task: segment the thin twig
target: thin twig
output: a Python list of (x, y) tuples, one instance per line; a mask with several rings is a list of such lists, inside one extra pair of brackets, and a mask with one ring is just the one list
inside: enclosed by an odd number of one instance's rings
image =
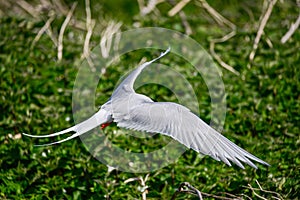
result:
[(291, 27), (290, 28), (286, 34), (281, 38), (281, 43), (284, 44), (294, 33), (298, 28), (300, 24), (300, 13), (295, 23), (292, 23)]
[(216, 54), (214, 48), (215, 50), (215, 44), (218, 43), (224, 42), (228, 40), (236, 35), (236, 31), (233, 31), (228, 34), (224, 36), (221, 38), (216, 39), (212, 39), (210, 43), (210, 52), (214, 59), (223, 67), (233, 73), (239, 76), (241, 74), (237, 71), (231, 66), (227, 64), (222, 60), (220, 56)]
[(39, 12), (37, 12), (35, 8), (27, 2), (23, 0), (19, 0), (15, 2), (23, 9), (35, 18), (38, 18), (39, 16)]
[(188, 22), (187, 19), (186, 15), (184, 11), (180, 11), (179, 14), (180, 17), (183, 25), (185, 29), (185, 34), (190, 35), (192, 34), (192, 30), (191, 27)]
[(144, 0), (137, 0), (140, 12), (142, 15), (142, 11), (144, 7)]
[(141, 15), (144, 16), (148, 14), (153, 11), (156, 7), (156, 5), (160, 4), (161, 3), (165, 1), (163, 0), (149, 0), (147, 5), (145, 7), (144, 4), (145, 4), (143, 0), (137, 0), (139, 7)]
[(84, 43), (83, 54), (86, 58), (89, 56), (89, 43), (92, 33), (95, 23), (91, 18), (90, 2), (89, 0), (85, 0), (85, 5), (86, 3), (85, 7), (86, 13), (86, 26), (87, 32)]
[(172, 8), (168, 13), (169, 16), (172, 17), (175, 15), (185, 7), (190, 1), (191, 0), (182, 0)]
[(208, 12), (219, 25), (224, 25), (230, 28), (231, 30), (232, 31), (221, 38), (213, 39), (212, 39), (210, 43), (210, 52), (215, 60), (223, 67), (233, 73), (237, 75), (240, 75), (240, 73), (234, 69), (234, 68), (223, 61), (220, 56), (215, 53), (215, 44), (224, 42), (228, 40), (236, 35), (236, 25), (231, 22), (220, 14), (205, 1), (207, 0), (198, 0), (203, 8)]
[(269, 48), (273, 48), (273, 46), (272, 42), (268, 36), (267, 38), (266, 36), (265, 41), (269, 47)]
[(58, 40), (58, 60), (61, 60), (62, 59), (63, 43), (63, 38), (64, 32), (69, 22), (76, 7), (77, 3), (76, 1), (72, 6), (67, 15), (66, 18), (63, 23), (60, 30)]
[(274, 197), (273, 198), (281, 200), (283, 200), (283, 198), (279, 193), (263, 189), (259, 182), (258, 181), (258, 180), (255, 181), (259, 187), (259, 189), (255, 188), (251, 188), (254, 190), (259, 190), (263, 192), (273, 194), (277, 196), (277, 197), (272, 196)]
[(51, 24), (55, 18), (55, 17), (53, 14), (46, 22), (44, 26), (40, 29), (33, 41), (31, 47), (33, 47), (36, 43), (37, 42), (38, 42), (41, 37), (44, 33), (45, 32), (48, 30)]
[(58, 42), (56, 37), (54, 36), (51, 26), (49, 26), (47, 30), (46, 28), (46, 32), (47, 34), (50, 38), (56, 47), (58, 46)]
[(92, 72), (95, 72), (96, 70), (95, 66), (91, 58), (90, 57), (90, 51), (89, 47), (90, 39), (92, 35), (94, 26), (95, 26), (95, 22), (91, 17), (90, 2), (89, 0), (85, 0), (86, 20), (86, 26), (87, 32), (84, 43), (83, 52), (83, 56), (87, 61), (90, 67)]
[(267, 199), (261, 196), (255, 192), (255, 191), (250, 184), (248, 184), (249, 188), (250, 190), (251, 188), (251, 190), (255, 196), (256, 196), (261, 199), (266, 200), (267, 200)]
[(231, 22), (224, 17), (220, 14), (205, 1), (207, 0), (198, 0), (203, 8), (208, 12), (219, 25), (225, 25), (235, 30), (236, 28), (236, 26)]
[[(112, 35), (113, 35), (119, 32), (120, 28), (122, 24), (120, 23), (116, 23), (112, 21), (112, 22), (109, 23), (106, 29), (102, 32), (101, 37), (100, 45), (101, 49), (101, 53), (104, 59), (109, 57), (109, 52), (110, 52), (113, 40)], [(117, 42), (116, 40), (115, 42)]]
[(64, 0), (50, 0), (52, 1), (52, 5), (54, 5), (57, 9), (55, 10), (57, 10), (63, 14), (63, 15), (67, 15), (68, 13), (68, 8), (63, 1)]
[(215, 195), (202, 192), (201, 192), (203, 196), (211, 197), (215, 199), (228, 200), (234, 200), (232, 199), (237, 200), (241, 200), (242, 198), (228, 193), (224, 193), (232, 197), (234, 198), (232, 198), (221, 196)]
[[(56, 13), (61, 13), (66, 16), (67, 15), (69, 10), (68, 9), (68, 8), (63, 0), (52, 0), (53, 4), (56, 8)], [(69, 21), (70, 26), (74, 27), (81, 30), (86, 31), (86, 24), (82, 21), (76, 20), (75, 18), (71, 18), (70, 23)]]
[(247, 195), (243, 194), (240, 195), (243, 196), (250, 200), (252, 200), (252, 198)]
[[(185, 5), (182, 5), (177, 8), (176, 9), (176, 13), (173, 13), (175, 14), (171, 16), (173, 16), (179, 12), (179, 15), (181, 19), (182, 25), (184, 26), (185, 30), (185, 34), (190, 35), (192, 34), (192, 30), (190, 25), (189, 24), (187, 20), (187, 18), (185, 12), (181, 9), (191, 0), (184, 0), (181, 2), (186, 1), (183, 4)], [(174, 8), (180, 4), (180, 3), (176, 5), (175, 4), (172, 0), (168, 0), (169, 3), (174, 6)], [(171, 9), (169, 12), (169, 16), (170, 16), (170, 12), (174, 9)]]
[[(261, 199), (267, 199), (257, 194), (255, 191), (259, 191), (270, 194), (274, 194), (272, 195), (272, 199), (273, 198), (279, 200), (283, 200), (283, 198), (280, 194), (276, 192), (270, 191), (263, 189), (259, 182), (256, 179), (256, 184), (257, 184), (259, 188), (253, 188), (249, 183), (247, 188), (247, 186), (242, 186), (249, 189), (253, 192), (253, 194)], [(273, 196), (273, 195), (277, 195), (275, 196)]]
[(41, 8), (43, 9), (47, 9), (51, 7), (51, 3), (47, 0), (40, 0)]
[(255, 56), (256, 51), (258, 47), (259, 42), (264, 31), (264, 29), (270, 16), (274, 6), (276, 4), (277, 0), (265, 0), (269, 2), (268, 7), (266, 11), (263, 16), (258, 29), (256, 37), (254, 41), (253, 47), (251, 52), (249, 56), (249, 60), (252, 62)]
[(142, 191), (142, 200), (146, 200), (147, 199), (146, 195), (148, 192), (147, 188), (149, 187), (146, 184), (146, 183), (148, 179), (150, 174), (147, 174), (144, 179), (142, 177), (138, 177), (130, 178), (124, 181), (125, 184), (131, 182), (135, 181), (139, 181), (141, 184), (142, 188), (141, 193)]

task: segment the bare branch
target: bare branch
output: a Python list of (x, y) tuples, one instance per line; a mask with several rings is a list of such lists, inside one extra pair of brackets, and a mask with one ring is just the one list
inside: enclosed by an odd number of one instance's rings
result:
[(63, 1), (64, 0), (52, 0), (52, 4), (58, 9), (55, 10), (57, 10), (63, 14), (63, 15), (67, 15), (69, 11), (68, 8)]
[[(53, 14), (46, 22), (44, 26), (40, 29), (38, 33), (34, 39), (31, 46), (32, 48), (36, 43), (37, 42), (38, 42), (43, 33), (47, 31), (49, 28), (51, 24), (55, 18), (55, 17)], [(53, 36), (52, 34), (50, 37), (50, 39), (52, 35)], [(57, 46), (57, 43), (56, 44)]]
[(237, 71), (231, 66), (227, 64), (222, 60), (220, 56), (216, 54), (214, 48), (215, 48), (215, 44), (218, 43), (224, 42), (228, 40), (236, 35), (236, 31), (233, 31), (228, 34), (222, 37), (223, 38), (216, 39), (212, 39), (210, 43), (210, 52), (214, 59), (223, 67), (233, 73), (239, 76), (241, 74)]
[(206, 0), (198, 0), (200, 3), (201, 7), (203, 7), (213, 18), (219, 25), (224, 25), (230, 28), (231, 30), (232, 31), (221, 38), (217, 39), (212, 39), (210, 43), (210, 52), (215, 60), (223, 67), (228, 70), (237, 75), (240, 75), (240, 73), (234, 69), (234, 68), (223, 61), (220, 56), (215, 53), (215, 44), (224, 42), (236, 35), (236, 25), (234, 24), (224, 17), (219, 13), (212, 7), (208, 4)]
[(191, 0), (182, 0), (172, 8), (168, 13), (169, 16), (172, 17), (175, 15), (185, 7), (190, 1)]
[(224, 193), (227, 195), (232, 197), (233, 198), (228, 197), (220, 196), (215, 195), (202, 192), (203, 197), (204, 196), (211, 197), (215, 199), (228, 200), (242, 200), (242, 198), (228, 193)]
[(207, 0), (198, 0), (203, 8), (208, 12), (219, 25), (225, 25), (235, 30), (236, 28), (236, 26), (231, 22), (224, 17), (220, 14), (205, 1)]
[(90, 1), (89, 0), (85, 0), (86, 20), (86, 26), (87, 32), (84, 43), (83, 52), (83, 57), (86, 58), (89, 65), (93, 73), (94, 71), (95, 73), (96, 69), (92, 60), (90, 57), (90, 52), (89, 45), (90, 39), (92, 35), (94, 26), (95, 26), (95, 21), (91, 19)]
[(300, 13), (295, 23), (292, 23), (292, 24), (290, 28), (286, 34), (281, 38), (281, 42), (282, 44), (286, 43), (286, 42), (294, 33), (298, 28), (300, 24)]
[(37, 12), (35, 8), (31, 5), (25, 1), (23, 0), (19, 0), (15, 2), (23, 9), (35, 18), (38, 18), (39, 16), (39, 12)]
[(58, 46), (58, 42), (56, 37), (54, 36), (51, 26), (49, 26), (47, 30), (46, 28), (46, 32), (47, 34), (50, 38), (56, 47)]
[(67, 15), (66, 18), (63, 23), (60, 30), (58, 40), (58, 60), (61, 60), (62, 59), (63, 43), (63, 38), (64, 32), (69, 22), (76, 7), (77, 3), (76, 1), (72, 6)]
[(277, 0), (264, 0), (269, 2), (268, 5), (268, 7), (266, 11), (262, 16), (263, 16), (258, 29), (256, 37), (254, 41), (253, 48), (249, 56), (249, 60), (252, 62), (255, 56), (256, 51), (258, 47), (259, 42), (264, 31), (264, 29), (269, 18), (273, 9), (274, 5), (276, 4)]
[(142, 15), (142, 11), (144, 7), (144, 0), (137, 0), (140, 12)]
[(135, 181), (139, 181), (142, 187), (140, 190), (142, 193), (142, 200), (146, 200), (147, 199), (146, 196), (147, 192), (148, 194), (148, 189), (147, 191), (148, 185), (147, 187), (146, 183), (148, 179), (150, 174), (147, 174), (144, 179), (140, 176), (141, 177), (130, 178), (124, 181), (124, 183), (127, 183)]
[(266, 200), (267, 200), (267, 199), (263, 197), (256, 193), (250, 184), (248, 184), (249, 187), (252, 191), (254, 195), (261, 199)]
[(180, 8), (180, 5), (179, 8), (176, 9), (176, 13), (173, 13), (175, 14), (171, 16), (173, 16), (179, 12), (179, 15), (181, 19), (182, 25), (184, 26), (185, 30), (185, 34), (190, 35), (192, 34), (192, 30), (187, 20), (187, 19), (186, 15), (184, 11), (182, 11), (182, 8), (191, 0), (184, 0), (179, 3), (176, 6), (175, 3), (171, 0), (167, 1), (172, 5), (175, 7), (169, 11), (169, 15), (170, 17), (170, 12), (177, 6), (180, 4), (182, 4)]
[(259, 188), (253, 188), (249, 183), (247, 188), (247, 185), (246, 187), (244, 186), (246, 188), (250, 189), (253, 193), (253, 194), (261, 199), (267, 199), (257, 194), (255, 191), (260, 191), (262, 192), (272, 194), (276, 196), (272, 196), (273, 199), (282, 200), (284, 199), (280, 194), (276, 192), (270, 191), (263, 189), (259, 182), (256, 179), (256, 182)]
[(184, 11), (180, 11), (179, 14), (180, 17), (183, 25), (185, 29), (185, 34), (190, 35), (192, 34), (192, 30), (187, 20), (187, 18)]
[(157, 4), (164, 2), (164, 0), (149, 0), (148, 5), (144, 6), (145, 2), (144, 4), (144, 0), (137, 0), (139, 7), (141, 15), (144, 16), (148, 14), (153, 11), (156, 7)]
[[(119, 32), (120, 28), (122, 24), (121, 23), (117, 23), (112, 21), (112, 22), (109, 23), (106, 29), (102, 32), (101, 37), (102, 35), (100, 43), (101, 51), (103, 58), (107, 58), (109, 57), (109, 53), (111, 49), (112, 43), (112, 38), (111, 36), (116, 33)], [(114, 41), (117, 42), (119, 41)], [(115, 44), (116, 46), (116, 43)]]

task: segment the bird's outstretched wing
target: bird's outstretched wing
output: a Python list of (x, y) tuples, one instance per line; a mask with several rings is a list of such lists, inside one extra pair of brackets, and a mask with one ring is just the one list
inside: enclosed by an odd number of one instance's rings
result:
[(54, 133), (46, 135), (34, 135), (23, 133), (23, 135), (35, 138), (46, 138), (53, 137), (71, 132), (75, 132), (74, 134), (66, 138), (56, 142), (38, 145), (34, 145), (37, 146), (47, 146), (64, 142), (70, 140), (83, 134), (102, 124), (112, 121), (110, 112), (107, 111), (103, 109), (100, 109), (100, 110), (88, 119), (74, 126), (59, 132)]
[(208, 155), (218, 161), (222, 161), (231, 167), (230, 161), (238, 165), (239, 167), (244, 168), (241, 161), (255, 168), (258, 168), (249, 160), (253, 160), (265, 165), (269, 165), (269, 164), (249, 153), (232, 142), (216, 131), (185, 107), (175, 103), (165, 102), (151, 102), (138, 105), (130, 109), (128, 116), (112, 117), (119, 127), (141, 131), (161, 133), (171, 137), (190, 148), (205, 155)]
[(143, 69), (159, 59), (164, 56), (168, 53), (170, 52), (170, 46), (166, 51), (161, 53), (160, 56), (150, 61), (144, 63), (132, 71), (120, 84), (114, 92), (113, 91), (112, 97), (120, 95), (120, 93), (124, 92), (124, 89), (126, 92), (130, 92), (134, 93), (134, 91), (133, 86), (136, 79), (142, 71)]

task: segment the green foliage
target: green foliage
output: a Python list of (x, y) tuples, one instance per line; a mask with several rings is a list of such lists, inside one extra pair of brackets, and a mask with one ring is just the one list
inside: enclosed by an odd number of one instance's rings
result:
[[(37, 32), (44, 23), (18, 17), (1, 17), (0, 22), (0, 109), (2, 113), (0, 117), (0, 199), (101, 199), (110, 197), (114, 199), (141, 199), (141, 184), (137, 181), (125, 183), (127, 179), (141, 176), (145, 178), (145, 174), (134, 174), (116, 171), (109, 172), (107, 167), (91, 156), (78, 138), (65, 143), (49, 147), (32, 147), (36, 143), (49, 142), (58, 138), (38, 140), (20, 136), (22, 132), (33, 134), (46, 134), (72, 126), (72, 91), (82, 50), (83, 41), (81, 32), (67, 27), (64, 42), (63, 61), (57, 62), (57, 50), (48, 35), (43, 35), (35, 46), (31, 46)], [(253, 63), (249, 64), (248, 58), (256, 33), (251, 16), (246, 14), (244, 8), (248, 8), (257, 22), (261, 13), (257, 10), (258, 4), (236, 3), (225, 5), (221, 12), (239, 27), (236, 36), (227, 42), (216, 45), (216, 51), (224, 60), (242, 74), (237, 76), (223, 69), (222, 73), (227, 95), (227, 115), (224, 130), (224, 135), (240, 146), (271, 164), (271, 167), (259, 166), (258, 171), (247, 167), (245, 171), (235, 166), (229, 167), (208, 157), (203, 158), (192, 150), (186, 151), (177, 162), (150, 174), (147, 182), (148, 190), (147, 199), (169, 199), (181, 182), (187, 181), (203, 192), (214, 194), (225, 192), (237, 195), (244, 194), (256, 198), (248, 185), (259, 188), (255, 181), (259, 182), (264, 189), (278, 193), (286, 199), (295, 199), (300, 197), (300, 148), (299, 124), (300, 96), (300, 74), (299, 70), (300, 56), (300, 33), (298, 29), (286, 44), (281, 44), (280, 39), (289, 27), (281, 24), (286, 20), (295, 21), (298, 12), (296, 8), (279, 3), (274, 11), (267, 26)], [(108, 1), (99, 7), (98, 3), (95, 7), (102, 11), (92, 10), (93, 15), (121, 21), (126, 24), (125, 29), (131, 29), (134, 22), (139, 22), (141, 27), (152, 26), (160, 26), (184, 32), (179, 16), (171, 18), (166, 15), (171, 6), (165, 3), (159, 5), (160, 17), (153, 13), (143, 17), (139, 16), (136, 1), (117, 1), (124, 5), (117, 8)], [(109, 67), (97, 90), (96, 106), (104, 103), (110, 95), (119, 79), (127, 69), (136, 66), (142, 57), (152, 58), (152, 55), (141, 52), (134, 52), (122, 58), (122, 66)], [(208, 20), (210, 16), (200, 13), (200, 8), (190, 6), (185, 10), (194, 32), (191, 36), (205, 47), (209, 48), (209, 39), (223, 35), (224, 29)], [(123, 148), (129, 147), (132, 152), (150, 151), (158, 148), (154, 140), (145, 140), (122, 136), (118, 137), (111, 134), (117, 127), (108, 127), (106, 133), (113, 142)], [(177, 66), (178, 62), (171, 60), (168, 64), (173, 67), (172, 62), (186, 74), (197, 94), (207, 93), (199, 96), (200, 116), (209, 122), (210, 104), (206, 86), (201, 78)], [(159, 86), (147, 85), (137, 91), (144, 93), (152, 91), (149, 95), (157, 101), (176, 101), (170, 90)], [(63, 20), (54, 22), (53, 30), (57, 32)], [(159, 141), (168, 142), (169, 138), (161, 136), (155, 136)], [(92, 46), (99, 40), (99, 34), (92, 37)], [(273, 42), (273, 48), (269, 47), (265, 41), (267, 37)], [(267, 198), (271, 198), (273, 194), (256, 191)], [(178, 199), (193, 198), (185, 194), (179, 194)], [(78, 4), (79, 9), (84, 10), (84, 5)], [(100, 14), (105, 10), (106, 14)], [(212, 4), (215, 8), (219, 6)]]

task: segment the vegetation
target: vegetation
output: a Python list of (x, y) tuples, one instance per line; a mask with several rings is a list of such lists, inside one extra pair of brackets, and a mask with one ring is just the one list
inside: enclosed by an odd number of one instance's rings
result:
[[(25, 5), (23, 0), (0, 2), (0, 99), (0, 109), (2, 113), (0, 117), (0, 199), (141, 199), (143, 194), (148, 199), (170, 199), (182, 182), (188, 182), (203, 193), (203, 198), (286, 199), (296, 199), (300, 197), (300, 137), (299, 133), (300, 87), (300, 74), (299, 70), (300, 56), (300, 33), (298, 28), (284, 44), (280, 40), (296, 20), (299, 13), (299, 5), (292, 1), (280, 1), (275, 4), (261, 36), (253, 59), (249, 58), (263, 13), (267, 10), (267, 1), (221, 1), (212, 1), (207, 3), (235, 25), (216, 23), (200, 3), (205, 1), (191, 1), (179, 11), (185, 15), (177, 14), (171, 17), (167, 13), (174, 7), (177, 1), (170, 1), (159, 3), (154, 10), (143, 16), (136, 1), (91, 1), (92, 29), (86, 28), (86, 2), (82, 1), (75, 6), (72, 1), (55, 1), (67, 8), (66, 12), (59, 11), (57, 4), (46, 1), (31, 1)], [(148, 174), (136, 174), (112, 170), (94, 158), (78, 138), (62, 144), (48, 147), (33, 147), (34, 144), (53, 141), (57, 139), (36, 140), (22, 136), (23, 132), (33, 134), (47, 134), (64, 129), (74, 124), (72, 113), (72, 91), (78, 70), (86, 55), (83, 51), (86, 34), (89, 29), (93, 33), (89, 43), (90, 49), (98, 45), (108, 28), (125, 31), (137, 27), (155, 26), (169, 28), (188, 34), (208, 50), (216, 38), (220, 38), (234, 30), (234, 36), (214, 44), (214, 53), (235, 70), (226, 69), (219, 64), (227, 94), (227, 114), (223, 134), (237, 144), (272, 165), (268, 167), (259, 165), (257, 171), (247, 166), (244, 171), (236, 166), (229, 167), (208, 157), (203, 158), (192, 150), (188, 150), (174, 163)], [(108, 99), (120, 77), (124, 74), (125, 66), (135, 67), (144, 56), (148, 59), (154, 58), (156, 51), (146, 55), (140, 50), (121, 57), (121, 65), (110, 66), (101, 78), (101, 84), (98, 85), (95, 104), (99, 106)], [(157, 148), (155, 140), (145, 141), (128, 136), (113, 136), (111, 132), (118, 129), (114, 124), (104, 131), (115, 143), (134, 152), (148, 151)], [(204, 82), (199, 75), (186, 77), (199, 97), (200, 113), (202, 118), (209, 123), (211, 110), (210, 102)], [(147, 86), (139, 92), (146, 92), (157, 101), (176, 101), (171, 92), (164, 87)], [(58, 56), (57, 38), (72, 5), (74, 5), (74, 12), (64, 32), (62, 58)], [(52, 16), (51, 28), (39, 35), (39, 31)], [(191, 194), (177, 194), (176, 199), (196, 198)], [(170, 60), (169, 66), (178, 65), (174, 60)], [(168, 138), (158, 135), (157, 139), (168, 140)], [(48, 7), (37, 6), (49, 3)], [(52, 30), (52, 38), (48, 30)], [(34, 10), (30, 10), (30, 4)]]

